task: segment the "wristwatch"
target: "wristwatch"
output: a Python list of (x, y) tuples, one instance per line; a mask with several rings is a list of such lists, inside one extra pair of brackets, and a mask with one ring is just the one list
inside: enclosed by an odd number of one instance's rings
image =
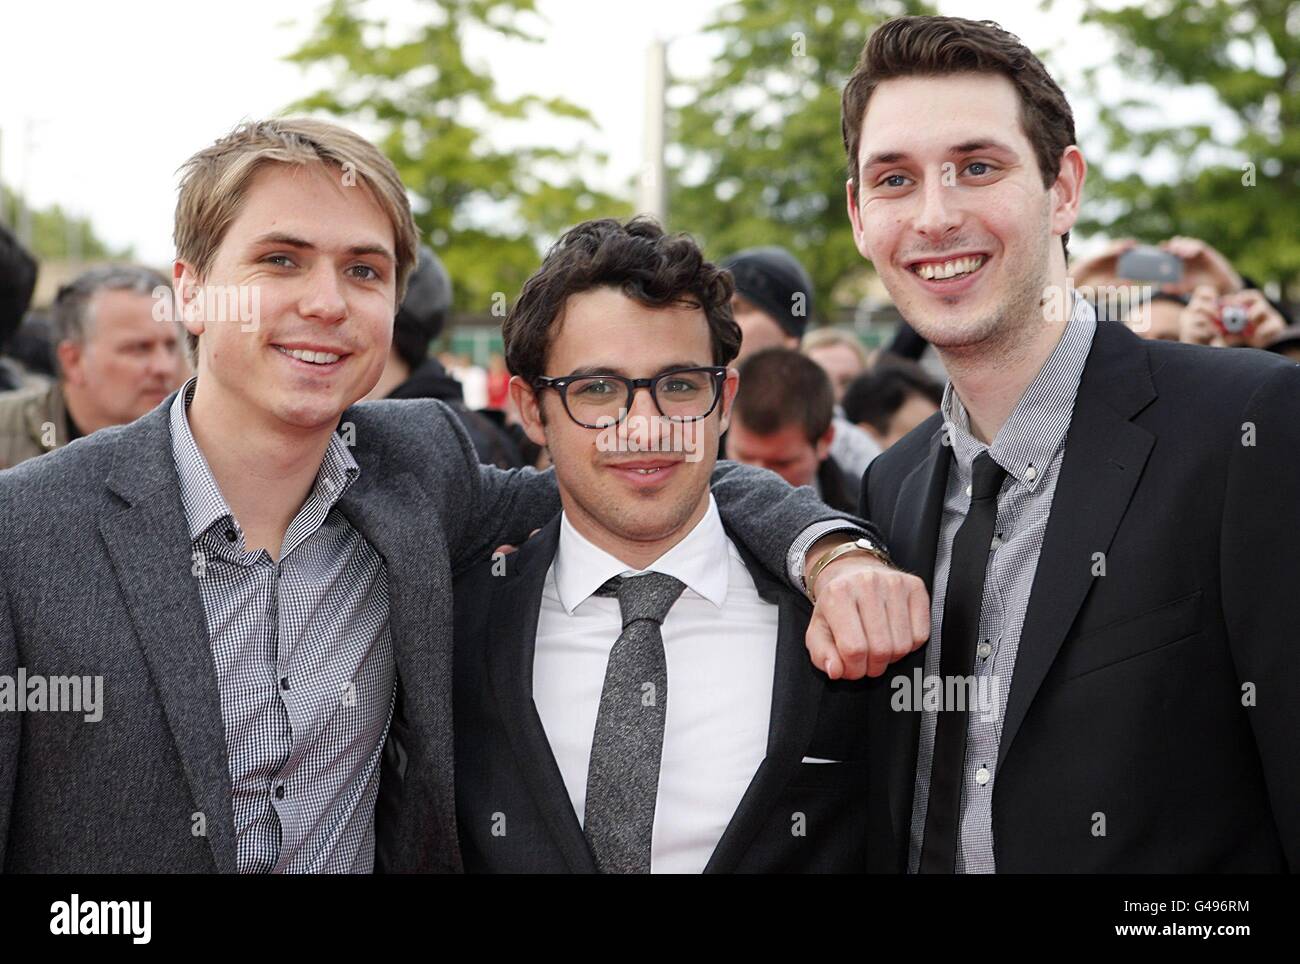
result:
[(814, 566), (807, 580), (809, 599), (816, 604), (815, 583), (822, 572), (829, 564), (846, 555), (858, 552), (866, 553), (878, 559), (886, 565), (893, 568), (894, 564), (885, 548), (864, 537), (843, 543), (826, 552)]

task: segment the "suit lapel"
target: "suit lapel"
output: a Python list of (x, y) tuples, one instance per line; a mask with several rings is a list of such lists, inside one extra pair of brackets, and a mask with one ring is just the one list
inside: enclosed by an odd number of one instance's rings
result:
[[(935, 560), (952, 453), (951, 445), (944, 444), (945, 429), (940, 421), (931, 438), (927, 457), (904, 479), (899, 491), (893, 516), (893, 531), (888, 534), (888, 544), (897, 564), (922, 578), (929, 593), (933, 597)], [(910, 677), (915, 670), (924, 670), (928, 644), (894, 665), (882, 680), (882, 691), (878, 698), (885, 701), (886, 713), (889, 811), (893, 828), (892, 839), (901, 847), (905, 866), (907, 842), (910, 838), (911, 814), (922, 713), (916, 712), (893, 712), (888, 706), (890, 688), (883, 682), (896, 676)]]
[(1100, 321), (1081, 382), (1067, 438), (1066, 449), (1037, 566), (1023, 628), (1002, 729), (998, 761), (1001, 765), (1091, 586), (1098, 553), (1106, 553), (1135, 490), (1155, 440), (1150, 433), (1130, 420), (1156, 397), (1142, 341), (1118, 323)]
[(762, 599), (778, 605), (778, 629), (771, 714), (766, 756), (756, 772), (705, 868), (704, 873), (728, 873), (733, 871), (756, 834), (769, 817), (774, 802), (798, 767), (815, 728), (826, 678), (814, 668), (808, 658), (804, 639), (811, 608), (807, 602), (772, 576), (733, 538)]
[(219, 872), (235, 872), (236, 858), (231, 788), (219, 694), (200, 592), (192, 570), (191, 546), (171, 449), (168, 404), (163, 404), (123, 433), (106, 486), (126, 504), (102, 516), (99, 525), (141, 649), (159, 694), (197, 809), (207, 817), (207, 839)]
[[(455, 845), (454, 784), (454, 748), (451, 711), (451, 672), (450, 633), (440, 628), (450, 617), (450, 609), (436, 606), (439, 591), (447, 601), (451, 597), (446, 575), (438, 586), (434, 581), (440, 551), (436, 543), (438, 509), (411, 472), (392, 474), (360, 445), (354, 453), (362, 472), (337, 505), (349, 522), (384, 559), (389, 598), (389, 624), (401, 711), (413, 737), (427, 753), (425, 771), (414, 779), (427, 782), (429, 797), (417, 792), (409, 796), (416, 806), (434, 806), (441, 838)], [(429, 847), (429, 840), (405, 840), (403, 847)], [(439, 638), (447, 641), (443, 648), (434, 644)]]
[(553, 840), (571, 872), (596, 873), (596, 867), (533, 699), (533, 672), (538, 619), (545, 580), (558, 546), (560, 523), (559, 515), (506, 559), (506, 576), (491, 579), (492, 593), (486, 640), (489, 676), (500, 710), (504, 727), (525, 782), (550, 831)]

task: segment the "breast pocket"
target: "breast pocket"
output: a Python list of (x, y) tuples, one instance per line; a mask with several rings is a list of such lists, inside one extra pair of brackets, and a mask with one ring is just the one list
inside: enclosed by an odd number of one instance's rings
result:
[(862, 760), (818, 763), (801, 762), (789, 781), (789, 786), (793, 788), (823, 788), (852, 789), (866, 786), (867, 778), (867, 763)]
[(1073, 679), (1154, 651), (1196, 635), (1201, 629), (1201, 606), (1202, 592), (1198, 590), (1188, 595), (1088, 632), (1067, 642), (1060, 669), (1066, 679)]

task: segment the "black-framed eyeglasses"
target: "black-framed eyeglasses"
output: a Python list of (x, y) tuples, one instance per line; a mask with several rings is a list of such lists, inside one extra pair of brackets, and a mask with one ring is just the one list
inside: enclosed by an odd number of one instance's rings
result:
[(672, 370), (650, 378), (632, 379), (612, 374), (574, 375), (555, 377), (539, 376), (534, 383), (536, 389), (552, 388), (558, 392), (567, 413), (574, 422), (585, 428), (605, 428), (622, 422), (632, 407), (636, 390), (647, 388), (661, 416), (676, 421), (695, 421), (708, 417), (717, 406), (727, 374), (727, 367), (711, 366)]

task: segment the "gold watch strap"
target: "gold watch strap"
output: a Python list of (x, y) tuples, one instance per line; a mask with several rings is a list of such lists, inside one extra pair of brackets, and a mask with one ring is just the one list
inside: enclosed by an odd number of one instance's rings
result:
[(864, 538), (859, 538), (836, 546), (823, 555), (814, 566), (807, 581), (810, 600), (816, 603), (815, 585), (822, 572), (829, 564), (846, 555), (856, 552), (861, 552), (875, 557), (888, 566), (893, 566), (892, 560), (884, 549)]

